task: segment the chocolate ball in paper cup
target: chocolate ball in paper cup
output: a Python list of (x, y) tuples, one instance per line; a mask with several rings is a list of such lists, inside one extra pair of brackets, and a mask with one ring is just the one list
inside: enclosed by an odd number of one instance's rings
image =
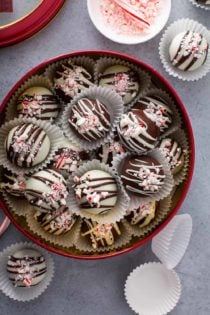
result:
[(71, 205), (72, 211), (77, 215), (83, 218), (92, 219), (100, 224), (109, 223), (114, 223), (121, 220), (125, 215), (128, 205), (129, 199), (122, 186), (122, 184), (119, 178), (111, 168), (103, 163), (101, 163), (97, 160), (93, 160), (86, 163), (79, 168), (68, 181), (69, 193), (67, 200), (67, 204)]
[(114, 158), (113, 163), (113, 167), (121, 179), (123, 185), (130, 199), (129, 205), (128, 209), (133, 209), (138, 207), (142, 203), (146, 203), (152, 201), (158, 201), (163, 199), (168, 196), (172, 190), (174, 185), (174, 181), (168, 164), (166, 160), (159, 150), (157, 149), (143, 155), (138, 155), (134, 154), (126, 153)]
[(0, 129), (0, 165), (2, 165), (9, 170), (15, 173), (21, 172), (25, 174), (29, 174), (37, 171), (45, 167), (52, 159), (56, 151), (61, 145), (63, 138), (63, 134), (60, 128), (45, 121), (37, 120), (34, 118), (15, 118), (15, 119), (5, 123)]
[(185, 81), (196, 81), (202, 78), (209, 72), (210, 68), (210, 54), (209, 50), (210, 38), (210, 34), (208, 30), (201, 24), (196, 21), (189, 19), (180, 19), (169, 26), (163, 35), (160, 42), (159, 48), (159, 52), (161, 60), (166, 71), (171, 75)]
[(76, 243), (79, 236), (81, 225), (81, 220), (68, 209), (68, 207), (62, 207), (55, 211), (47, 213), (40, 212), (33, 209), (27, 213), (26, 218), (27, 223), (31, 231), (46, 241), (52, 244), (61, 246), (67, 248), (72, 247)]
[(174, 179), (175, 185), (178, 185), (182, 183), (187, 177), (188, 172), (189, 168), (189, 159), (190, 149), (188, 140), (184, 131), (180, 129), (171, 134), (170, 134), (164, 138), (159, 142), (158, 147), (161, 152), (165, 157), (168, 162)]
[(92, 150), (100, 146), (111, 139), (114, 130), (123, 112), (123, 105), (121, 97), (110, 89), (98, 87), (93, 87), (86, 90), (73, 100), (67, 107), (63, 114), (62, 125), (63, 130), (67, 138), (74, 144), (86, 150)]
[(192, 232), (192, 217), (188, 214), (181, 215), (176, 215), (173, 219), (157, 236), (153, 238), (152, 243), (152, 251), (168, 269), (172, 269), (176, 267), (183, 257), (186, 251), (189, 244)]
[(149, 88), (150, 84), (150, 76), (146, 72), (135, 65), (121, 59), (108, 57), (102, 57), (96, 62), (94, 70), (95, 80), (99, 86), (106, 87), (110, 88), (121, 96), (123, 100), (124, 105), (129, 108), (137, 99), (143, 92)]
[(75, 245), (77, 249), (81, 251), (90, 253), (99, 252), (104, 252), (118, 249), (128, 244), (131, 239), (131, 230), (128, 224), (125, 220), (121, 220), (120, 222), (100, 224), (90, 219), (83, 218), (82, 221), (79, 237)]
[(139, 207), (135, 208), (131, 210), (127, 210), (127, 214), (125, 218), (127, 220), (132, 231), (132, 235), (143, 238), (147, 236), (151, 233), (167, 218), (171, 211), (171, 197), (169, 196), (158, 202), (154, 201), (149, 202), (140, 204)]
[(42, 76), (34, 75), (26, 80), (15, 92), (11, 98), (8, 102), (6, 109), (6, 121), (9, 121), (17, 117), (35, 118), (47, 121), (53, 121), (57, 122), (62, 108), (61, 104), (54, 92), (52, 84), (48, 78)]
[(167, 314), (173, 310), (179, 301), (181, 294), (181, 282), (179, 277), (177, 273), (173, 270), (168, 270), (165, 266), (160, 263), (153, 262), (141, 265), (132, 271), (128, 276), (125, 285), (124, 289), (124, 293), (126, 301), (130, 307), (135, 313), (143, 315), (148, 315)]
[(191, 3), (198, 8), (200, 8), (206, 10), (210, 10), (210, 1), (208, 0), (190, 0)]
[(0, 289), (4, 294), (12, 299), (17, 301), (26, 302), (34, 299), (41, 295), (45, 291), (49, 285), (53, 277), (54, 273), (54, 263), (50, 255), (45, 251), (32, 243), (17, 243), (10, 246), (3, 250), (0, 254)]
[(75, 57), (63, 59), (62, 61), (58, 61), (53, 63), (48, 66), (45, 72), (45, 76), (50, 79), (52, 83), (56, 93), (60, 99), (67, 103), (69, 102), (80, 93), (94, 85), (94, 76), (93, 72), (95, 62), (89, 57), (82, 56), (84, 57)]

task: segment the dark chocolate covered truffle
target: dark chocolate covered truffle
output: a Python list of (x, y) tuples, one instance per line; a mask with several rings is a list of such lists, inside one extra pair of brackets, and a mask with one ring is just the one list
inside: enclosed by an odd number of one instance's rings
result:
[(70, 62), (66, 65), (62, 65), (60, 70), (56, 72), (56, 77), (54, 80), (54, 86), (59, 96), (60, 96), (67, 101), (68, 101), (72, 99), (85, 89), (90, 87), (94, 85), (93, 82), (93, 78), (91, 74), (83, 67), (76, 65), (71, 62)]
[(146, 116), (143, 110), (137, 109), (133, 109), (126, 114), (122, 115), (122, 117), (117, 129), (120, 138), (123, 144), (128, 150), (138, 152), (144, 152), (150, 150), (154, 148), (157, 142), (158, 137), (160, 133), (160, 130), (153, 121)]
[(24, 123), (26, 124), (21, 124), (11, 129), (7, 136), (5, 140), (5, 147), (7, 154), (8, 159), (14, 164), (18, 166), (28, 168), (37, 165), (45, 160), (50, 150), (50, 140), (48, 136), (44, 130), (40, 127), (34, 124), (30, 123)]
[(9, 278), (15, 287), (32, 287), (38, 285), (45, 277), (47, 271), (47, 267), (45, 259), (43, 255), (36, 250), (27, 248), (19, 250), (9, 257), (7, 265), (7, 270)]
[(109, 67), (104, 71), (104, 72), (99, 75), (99, 84), (100, 86), (109, 87), (115, 91), (122, 97), (124, 104), (127, 104), (134, 100), (138, 93), (139, 89), (138, 75), (137, 74), (134, 70), (129, 68), (129, 67), (122, 65), (117, 65)]
[(58, 101), (51, 91), (45, 87), (35, 86), (36, 87), (31, 87), (26, 90), (18, 97), (17, 104), (17, 113), (22, 116), (29, 117), (34, 117), (38, 119), (47, 120), (52, 120), (56, 118), (58, 116), (60, 108)]
[(27, 179), (26, 184), (25, 195), (30, 204), (44, 212), (48, 212), (56, 210), (61, 207), (66, 205), (66, 200), (68, 193), (67, 189), (66, 182), (62, 175), (55, 171), (50, 169), (45, 169), (34, 174), (29, 178)]
[(82, 176), (80, 178), (76, 176), (74, 178), (75, 186), (74, 191), (75, 189), (75, 195), (79, 204), (81, 209), (89, 213), (94, 214), (103, 214), (111, 210), (115, 205), (117, 201), (118, 190), (115, 178), (107, 172), (101, 170), (92, 170), (87, 172)]
[(137, 196), (143, 197), (147, 197), (152, 195), (158, 192), (162, 187), (164, 183), (165, 175), (164, 176), (163, 166), (155, 159), (151, 157), (147, 156), (139, 156), (135, 155), (126, 157), (123, 163), (121, 174), (122, 181), (125, 188), (128, 192)]
[(165, 99), (157, 95), (148, 95), (150, 96), (145, 96), (139, 99), (139, 101), (135, 104), (133, 108), (136, 109), (141, 109), (148, 118), (153, 121), (160, 130), (162, 132), (166, 131), (170, 126), (172, 122), (173, 117), (173, 113), (169, 106), (169, 105)]
[(106, 105), (102, 104), (98, 99), (94, 99), (82, 98), (77, 103), (72, 106), (72, 108), (69, 119), (69, 123), (71, 127), (76, 133), (79, 137), (89, 142), (98, 140), (105, 137), (110, 130), (111, 124), (110, 115), (106, 106)]
[(185, 31), (187, 32), (182, 32), (175, 36), (170, 45), (169, 50), (170, 59), (173, 66), (181, 70), (186, 71), (193, 71), (197, 69), (202, 66), (205, 62), (208, 54), (209, 44), (202, 34), (196, 32), (190, 31)]

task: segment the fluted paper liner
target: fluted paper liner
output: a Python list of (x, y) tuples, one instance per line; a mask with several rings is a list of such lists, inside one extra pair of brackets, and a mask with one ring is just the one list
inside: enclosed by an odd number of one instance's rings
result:
[[(8, 122), (3, 125), (0, 129), (0, 164), (6, 168), (14, 173), (18, 173), (21, 172), (25, 174), (31, 174), (40, 170), (47, 166), (51, 161), (54, 155), (56, 150), (61, 146), (64, 136), (61, 130), (58, 126), (50, 124), (51, 123), (47, 122), (33, 118), (16, 118)], [(17, 166), (11, 163), (7, 157), (7, 154), (4, 145), (5, 140), (10, 130), (16, 126), (25, 123), (31, 123), (36, 125), (40, 127), (45, 131), (48, 136), (50, 140), (51, 147), (49, 153), (47, 157), (44, 161), (37, 165), (27, 168)]]
[(128, 276), (125, 284), (124, 291), (125, 298), (128, 304), (132, 310), (136, 313), (140, 315), (162, 315), (167, 314), (173, 310), (177, 304), (180, 298), (181, 294), (181, 282), (179, 277), (177, 273), (173, 270), (168, 270), (160, 263), (152, 262), (150, 263), (146, 263), (134, 269)]
[[(165, 158), (161, 153), (159, 149), (155, 149), (155, 150), (148, 152), (150, 153), (140, 155), (138, 156), (142, 156), (145, 155), (155, 159), (163, 166), (163, 169), (165, 177), (163, 186), (161, 187), (159, 191), (151, 195), (152, 196), (139, 197), (133, 194), (132, 194), (128, 191), (126, 191), (130, 199), (129, 205), (127, 209), (132, 209), (136, 208), (142, 203), (146, 203), (152, 201), (159, 201), (169, 196), (173, 188), (174, 184), (174, 180), (172, 175), (168, 164)], [(113, 168), (120, 178), (120, 176), (124, 160), (127, 156), (136, 155), (138, 154), (125, 153), (114, 157), (112, 165), (113, 165)]]
[[(101, 146), (105, 142), (111, 141), (112, 135), (123, 113), (123, 105), (122, 98), (116, 93), (110, 89), (106, 88), (98, 87), (94, 87), (87, 89), (79, 94), (79, 96), (74, 99), (66, 108), (63, 114), (62, 121), (62, 127), (65, 134), (72, 143), (86, 150), (92, 150)], [(76, 131), (71, 128), (68, 120), (69, 120), (70, 115), (73, 105), (77, 103), (80, 99), (85, 97), (91, 99), (97, 99), (104, 104), (107, 108), (110, 115), (111, 123), (110, 129), (105, 137), (94, 141), (90, 142), (78, 136)]]
[[(9, 121), (17, 117), (19, 118), (22, 117), (27, 117), (24, 115), (18, 115), (17, 110), (17, 101), (19, 96), (24, 93), (25, 90), (31, 87), (39, 86), (44, 87), (48, 89), (52, 92), (54, 96), (56, 96), (55, 92), (54, 92), (52, 84), (48, 78), (42, 76), (36, 75), (34, 75), (26, 80), (23, 84), (19, 86), (19, 87), (14, 93), (8, 102), (6, 106), (5, 121)], [(57, 117), (53, 120), (54, 123), (58, 122), (61, 115), (62, 108), (62, 104), (58, 98), (57, 97), (57, 102), (60, 108), (60, 112)], [(47, 121), (51, 121), (49, 120), (44, 120)], [(33, 117), (37, 119), (39, 118)]]
[[(92, 161), (85, 163), (80, 167), (78, 169), (68, 180), (69, 194), (67, 198), (67, 206), (70, 205), (72, 212), (79, 216), (83, 218), (91, 219), (101, 224), (106, 223), (112, 223), (119, 222), (123, 218), (126, 213), (128, 206), (129, 199), (125, 191), (122, 186), (122, 184), (119, 178), (110, 167), (103, 163), (101, 163), (97, 160), (92, 160)], [(76, 199), (74, 190), (73, 185), (75, 184), (72, 177), (76, 176), (80, 177), (90, 170), (101, 170), (106, 172), (110, 174), (115, 180), (117, 185), (118, 191), (118, 195), (116, 204), (111, 210), (106, 213), (98, 215), (98, 214), (95, 215), (87, 212), (81, 209)]]
[[(61, 69), (61, 66), (64, 65), (68, 65), (69, 62), (71, 62), (76, 65), (79, 66), (83, 67), (86, 70), (92, 75), (92, 81), (94, 86), (94, 65), (95, 63), (93, 59), (87, 56), (80, 56), (78, 57), (71, 57), (63, 59), (53, 63), (49, 64), (45, 71), (44, 75), (51, 81), (54, 86), (54, 80), (56, 77), (56, 72)], [(62, 99), (58, 94), (59, 99), (61, 99), (62, 101)], [(80, 95), (80, 93), (77, 94)], [(64, 100), (63, 100), (64, 102), (66, 101)], [(56, 91), (55, 92), (57, 95)]]
[(20, 197), (13, 196), (10, 194), (4, 191), (3, 193), (2, 191), (3, 198), (6, 204), (10, 211), (11, 211), (15, 214), (19, 216), (25, 216), (28, 212), (32, 210), (32, 207), (27, 200), (23, 197), (19, 198)]
[[(0, 254), (0, 289), (4, 294), (12, 299), (17, 301), (26, 302), (34, 299), (41, 295), (45, 291), (49, 285), (54, 275), (54, 263), (52, 258), (47, 251), (46, 251), (32, 243), (27, 242), (17, 243), (10, 246), (3, 250)], [(40, 252), (45, 258), (47, 267), (47, 271), (44, 279), (37, 285), (33, 287), (27, 288), (15, 287), (9, 279), (7, 271), (7, 263), (10, 255), (14, 254), (15, 252), (25, 248), (29, 248), (34, 249)]]
[(91, 253), (97, 252), (99, 253), (108, 252), (110, 251), (119, 249), (127, 244), (128, 244), (132, 237), (131, 230), (128, 224), (125, 220), (121, 220), (118, 224), (119, 228), (121, 232), (121, 235), (120, 235), (115, 238), (117, 240), (115, 241), (114, 241), (113, 245), (109, 246), (101, 246), (95, 249), (91, 246), (91, 241), (89, 238), (89, 236), (82, 236), (81, 233), (75, 245), (77, 249), (84, 252)]
[(37, 235), (40, 239), (40, 237), (46, 241), (49, 242), (54, 245), (58, 245), (63, 247), (66, 248), (72, 247), (77, 241), (79, 235), (81, 224), (81, 220), (77, 218), (76, 222), (75, 222), (70, 231), (64, 234), (60, 235), (54, 235), (44, 230), (44, 228), (39, 224), (35, 218), (35, 213), (37, 212), (33, 209), (31, 209), (35, 211), (29, 211), (26, 216), (26, 220), (29, 227), (31, 231)]
[(96, 84), (99, 84), (100, 74), (101, 74), (109, 67), (116, 65), (121, 65), (126, 66), (133, 70), (137, 73), (139, 80), (139, 90), (136, 96), (130, 103), (126, 104), (124, 104), (124, 109), (125, 111), (130, 108), (143, 93), (144, 92), (150, 87), (151, 81), (150, 75), (142, 69), (134, 64), (120, 58), (108, 57), (100, 57), (95, 64), (94, 71), (94, 75)]
[(198, 8), (200, 8), (208, 11), (209, 9), (210, 11), (210, 5), (206, 5), (201, 3), (199, 3), (195, 0), (189, 0), (190, 2)]
[(192, 229), (192, 217), (188, 214), (181, 215), (176, 215), (173, 219), (157, 236), (153, 238), (152, 243), (152, 251), (168, 269), (172, 269), (176, 267), (182, 259), (187, 249), (191, 237)]
[(167, 137), (172, 139), (176, 141), (181, 147), (183, 151), (184, 157), (184, 161), (183, 165), (181, 169), (177, 174), (173, 175), (175, 185), (178, 185), (182, 183), (187, 177), (189, 169), (190, 161), (190, 149), (189, 142), (185, 133), (184, 130), (180, 129), (171, 134), (167, 135)]
[(182, 32), (191, 30), (189, 31), (196, 32), (202, 34), (209, 44), (210, 46), (210, 32), (201, 24), (196, 21), (189, 19), (179, 19), (169, 26), (166, 30), (161, 39), (159, 46), (159, 53), (161, 61), (166, 71), (171, 75), (180, 79), (184, 81), (196, 81), (202, 78), (209, 72), (210, 68), (210, 50), (208, 53), (207, 58), (205, 62), (202, 66), (197, 69), (193, 71), (183, 71), (173, 66), (170, 60), (169, 52), (169, 48), (171, 43), (175, 36)]
[(138, 236), (136, 237), (144, 238), (150, 234), (162, 223), (163, 223), (168, 216), (171, 212), (172, 211), (171, 206), (171, 197), (169, 196), (164, 199), (159, 201), (156, 207), (155, 214), (155, 216), (149, 224), (143, 227), (139, 227), (139, 224), (133, 225), (128, 221), (128, 223), (131, 229), (133, 237), (134, 236)]

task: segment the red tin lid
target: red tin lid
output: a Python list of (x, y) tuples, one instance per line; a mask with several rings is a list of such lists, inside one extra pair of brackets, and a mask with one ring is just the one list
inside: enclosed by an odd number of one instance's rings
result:
[(65, 0), (34, 0), (30, 1), (12, 0), (0, 0), (0, 47), (8, 46), (14, 44), (32, 36), (50, 22), (50, 21), (58, 12), (64, 3)]

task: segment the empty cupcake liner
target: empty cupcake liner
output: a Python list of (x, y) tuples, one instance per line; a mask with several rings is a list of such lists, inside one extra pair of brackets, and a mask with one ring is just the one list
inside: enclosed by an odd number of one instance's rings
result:
[[(9, 121), (17, 117), (33, 118), (33, 117), (27, 117), (24, 115), (18, 115), (17, 110), (17, 101), (19, 96), (27, 89), (31, 87), (39, 86), (44, 87), (48, 89), (55, 95), (52, 84), (48, 78), (42, 76), (36, 75), (34, 75), (26, 80), (16, 91), (11, 98), (6, 106), (6, 108), (5, 121)], [(57, 123), (58, 122), (61, 115), (62, 107), (62, 103), (57, 98), (60, 109), (60, 112), (57, 118), (53, 119), (53, 122)], [(51, 121), (49, 120), (44, 120), (47, 121)]]
[(16, 215), (21, 216), (25, 216), (28, 212), (32, 211), (32, 207), (24, 197), (16, 197), (11, 195), (4, 191), (2, 194), (4, 200), (9, 210)]
[[(94, 87), (94, 65), (95, 63), (93, 59), (89, 57), (85, 56), (80, 56), (82, 57), (74, 57), (66, 58), (56, 62), (49, 64), (45, 71), (44, 75), (51, 81), (53, 86), (54, 86), (54, 80), (56, 77), (56, 72), (61, 69), (62, 69), (62, 65), (68, 65), (69, 62), (71, 62), (76, 65), (79, 66), (83, 67), (85, 69), (92, 75), (92, 79), (93, 85)], [(59, 96), (57, 92), (55, 91), (61, 101), (62, 100), (65, 104), (66, 102), (67, 101), (60, 96)], [(80, 93), (77, 95), (76, 95), (77, 97)]]
[[(112, 223), (119, 222), (124, 216), (128, 207), (129, 199), (125, 191), (122, 186), (122, 184), (119, 178), (111, 168), (105, 164), (101, 163), (97, 160), (92, 160), (92, 161), (85, 163), (80, 167), (78, 169), (68, 181), (69, 193), (67, 199), (67, 203), (71, 208), (72, 212), (79, 216), (83, 218), (91, 219), (101, 224), (106, 223)], [(74, 184), (73, 177), (76, 176), (80, 177), (90, 170), (101, 170), (106, 172), (110, 174), (116, 181), (117, 186), (119, 195), (118, 196), (116, 204), (113, 209), (104, 214), (96, 215), (92, 214), (80, 209), (79, 205), (75, 197), (74, 188), (73, 189)]]
[[(54, 275), (54, 263), (52, 257), (48, 253), (48, 252), (39, 247), (32, 243), (27, 242), (17, 243), (10, 246), (3, 250), (0, 254), (0, 290), (7, 296), (12, 299), (17, 301), (26, 302), (34, 299), (41, 295), (45, 291), (49, 285)], [(29, 248), (37, 250), (45, 257), (47, 267), (47, 271), (44, 279), (37, 285), (33, 287), (28, 288), (14, 287), (11, 281), (9, 280), (7, 272), (7, 268), (6, 268), (9, 256), (19, 250), (23, 249), (25, 248)]]
[(43, 229), (39, 223), (37, 221), (35, 217), (35, 213), (36, 213), (35, 209), (32, 209), (35, 211), (31, 211), (26, 214), (26, 221), (31, 231), (35, 234), (40, 238), (44, 239), (45, 241), (49, 242), (54, 245), (58, 245), (63, 247), (66, 248), (72, 247), (77, 241), (79, 234), (81, 226), (81, 220), (77, 219), (70, 231), (62, 235), (55, 235), (51, 234)]
[[(129, 205), (127, 209), (131, 209), (138, 208), (140, 204), (145, 203), (152, 201), (159, 201), (169, 196), (173, 188), (174, 184), (173, 176), (172, 175), (168, 164), (165, 158), (162, 154), (159, 149), (156, 149), (148, 153), (141, 155), (145, 155), (155, 159), (163, 166), (163, 170), (165, 175), (164, 184), (157, 193), (152, 194), (151, 196), (139, 197), (132, 194), (130, 192), (126, 191), (130, 199)], [(132, 153), (125, 153), (118, 156), (114, 157), (112, 165), (113, 165), (113, 168), (120, 178), (120, 176), (123, 164), (123, 160), (128, 156), (132, 155)], [(138, 154), (133, 154), (136, 155)]]
[[(87, 89), (83, 92), (79, 94), (79, 96), (74, 99), (67, 107), (63, 114), (62, 123), (62, 127), (65, 134), (72, 143), (86, 150), (92, 150), (96, 148), (101, 146), (105, 142), (107, 142), (111, 140), (114, 130), (118, 123), (123, 112), (123, 105), (122, 98), (116, 93), (110, 89), (107, 88), (97, 87), (96, 86), (89, 89)], [(94, 141), (90, 142), (78, 136), (76, 132), (71, 128), (68, 120), (72, 109), (73, 105), (77, 103), (80, 99), (85, 97), (91, 99), (97, 99), (104, 104), (107, 108), (110, 115), (111, 121), (111, 126), (109, 131), (105, 137)]]
[(171, 206), (171, 197), (169, 196), (164, 199), (159, 201), (157, 204), (155, 214), (155, 216), (149, 224), (143, 227), (139, 227), (139, 225), (138, 224), (134, 225), (128, 222), (129, 225), (131, 229), (133, 237), (134, 236), (136, 236), (140, 238), (143, 238), (147, 236), (153, 232), (161, 223), (163, 223), (168, 216), (171, 212), (172, 211)]
[(140, 68), (133, 64), (129, 62), (119, 58), (107, 57), (102, 57), (95, 63), (94, 72), (95, 81), (98, 85), (99, 84), (100, 74), (104, 72), (106, 68), (116, 65), (121, 65), (126, 66), (133, 70), (137, 73), (139, 80), (139, 84), (140, 86), (139, 91), (134, 99), (128, 104), (124, 104), (124, 110), (127, 111), (136, 101), (142, 94), (144, 92), (150, 87), (151, 81), (149, 74)]
[(189, 169), (190, 159), (190, 149), (189, 142), (185, 133), (184, 130), (180, 129), (171, 134), (168, 135), (169, 138), (171, 138), (176, 141), (180, 145), (183, 150), (184, 154), (184, 161), (182, 169), (176, 174), (175, 175), (171, 174), (173, 175), (175, 185), (178, 185), (182, 183), (187, 177)]
[(140, 315), (163, 315), (167, 314), (174, 309), (178, 302), (180, 298), (181, 294), (181, 282), (179, 277), (177, 273), (173, 270), (169, 270), (164, 267), (161, 263), (151, 262), (153, 263), (146, 263), (138, 267), (131, 272), (128, 277), (125, 284), (124, 291), (125, 298), (128, 304), (132, 310), (136, 313)]
[(189, 0), (190, 2), (198, 8), (200, 8), (206, 10), (210, 10), (210, 5), (206, 5), (201, 3), (199, 3), (195, 0)]
[(202, 66), (197, 69), (193, 71), (183, 71), (178, 69), (171, 64), (169, 53), (169, 49), (171, 42), (175, 36), (182, 32), (190, 30), (190, 31), (195, 32), (202, 34), (210, 45), (210, 32), (201, 24), (196, 21), (189, 19), (181, 19), (176, 21), (167, 28), (161, 39), (159, 46), (159, 53), (161, 61), (166, 71), (171, 75), (180, 79), (184, 81), (196, 81), (202, 78), (209, 72), (210, 68), (210, 52), (208, 52), (207, 58), (205, 62)]
[[(16, 118), (8, 122), (3, 125), (0, 129), (0, 164), (6, 168), (14, 173), (18, 173), (21, 172), (25, 174), (30, 174), (38, 171), (42, 169), (48, 165), (52, 159), (54, 155), (56, 150), (61, 146), (63, 139), (63, 134), (61, 130), (57, 125), (53, 125), (48, 122), (37, 120), (34, 118)], [(10, 130), (18, 125), (24, 123), (31, 123), (36, 125), (40, 127), (45, 131), (49, 138), (51, 146), (50, 151), (46, 159), (41, 163), (37, 165), (31, 167), (27, 169), (27, 168), (20, 167), (13, 164), (8, 160), (6, 151), (4, 147), (4, 143), (7, 136)]]
[(153, 238), (152, 243), (152, 251), (168, 269), (172, 269), (176, 267), (182, 259), (185, 253), (190, 241), (192, 230), (192, 217), (188, 214), (184, 214), (180, 215), (176, 215), (173, 219), (157, 236)]
[(77, 249), (83, 252), (92, 253), (96, 252), (101, 253), (119, 249), (129, 243), (132, 237), (131, 230), (128, 224), (125, 220), (121, 220), (118, 224), (119, 228), (122, 234), (116, 237), (116, 241), (114, 241), (113, 245), (107, 246), (101, 246), (95, 249), (91, 246), (91, 240), (86, 236), (82, 236), (81, 233), (75, 245)]

